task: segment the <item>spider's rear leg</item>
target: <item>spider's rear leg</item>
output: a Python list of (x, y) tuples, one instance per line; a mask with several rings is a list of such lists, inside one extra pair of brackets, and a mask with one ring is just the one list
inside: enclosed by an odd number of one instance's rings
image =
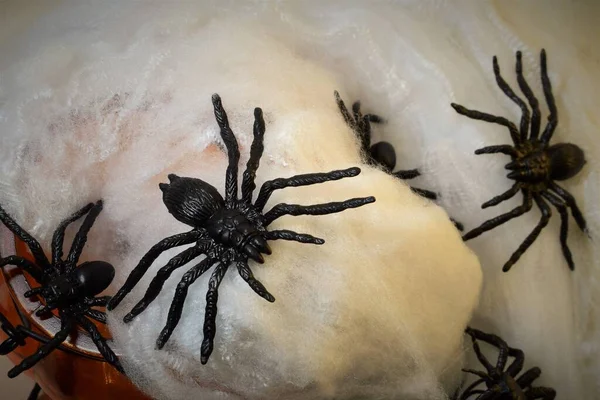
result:
[(567, 191), (554, 182), (552, 182), (549, 188), (561, 197), (565, 201), (567, 206), (571, 209), (571, 213), (576, 222), (581, 230), (583, 232), (589, 235), (587, 228), (587, 224), (578, 206), (574, 197)]
[(416, 194), (422, 197), (432, 200), (437, 200), (438, 196), (436, 193), (428, 190), (414, 187), (410, 186), (411, 191)]
[[(516, 381), (519, 386), (524, 389), (530, 387), (535, 380), (541, 375), (541, 370), (537, 367), (533, 367), (522, 374)], [(514, 377), (516, 375), (510, 375)]]
[(126, 281), (116, 294), (112, 297), (107, 306), (107, 310), (112, 310), (118, 306), (125, 297), (135, 286), (139, 282), (151, 265), (163, 252), (172, 248), (195, 242), (206, 234), (203, 230), (194, 230), (184, 233), (174, 235), (162, 240), (151, 248), (142, 258), (137, 265), (131, 272)]
[(255, 180), (256, 174), (264, 149), (264, 142), (265, 124), (262, 111), (260, 108), (255, 108), (254, 112), (255, 120), (253, 127), (253, 140), (250, 151), (250, 156), (245, 170), (243, 176), (241, 188), (242, 194), (242, 201), (247, 204), (251, 204), (253, 191), (256, 187)]
[[(471, 328), (467, 328), (466, 332), (472, 337), (475, 349), (476, 344), (477, 345), (476, 355), (478, 353), (479, 347), (476, 343), (474, 339), (480, 340), (489, 344), (495, 347), (499, 350), (498, 359), (496, 367), (496, 371), (499, 372), (503, 371), (510, 351), (510, 349), (505, 341), (496, 335), (490, 334)], [(491, 366), (485, 357), (481, 353), (481, 358), (478, 357), (482, 364), (486, 365), (486, 369)]]
[(549, 79), (547, 71), (546, 54), (543, 48), (540, 55), (541, 75), (542, 85), (547, 104), (550, 112), (547, 125), (541, 137), (541, 141), (547, 144), (551, 139), (558, 122), (557, 110), (554, 97), (552, 91), (551, 83)]
[(100, 200), (90, 209), (74, 239), (66, 261), (66, 272), (70, 272), (75, 269), (76, 266), (87, 240), (87, 235), (103, 208), (103, 202)]
[(463, 106), (459, 105), (455, 103), (451, 103), (451, 105), (455, 110), (459, 114), (466, 116), (472, 119), (486, 121), (486, 122), (495, 123), (504, 126), (508, 128), (512, 139), (515, 146), (521, 144), (519, 133), (515, 125), (504, 117), (495, 116), (490, 114), (468, 109)]
[(567, 243), (568, 231), (568, 217), (567, 208), (563, 201), (557, 196), (548, 191), (545, 191), (540, 194), (551, 203), (557, 210), (561, 218), (560, 235), (560, 241), (561, 247), (564, 257), (568, 264), (570, 270), (574, 270), (575, 267), (571, 252), (569, 248)]
[(488, 220), (483, 223), (478, 227), (468, 232), (463, 236), (463, 240), (466, 241), (476, 237), (508, 221), (526, 213), (531, 210), (533, 202), (531, 193), (527, 192), (524, 195), (524, 197), (522, 205), (517, 207), (509, 212), (493, 218)]
[(7, 265), (14, 265), (20, 268), (29, 274), (39, 283), (44, 283), (44, 278), (43, 273), (39, 270), (37, 265), (34, 264), (30, 261), (22, 257), (16, 256), (9, 256), (5, 258), (0, 258), (0, 269)]
[(530, 389), (526, 392), (527, 398), (533, 400), (537, 399), (546, 400), (551, 400), (555, 399), (556, 395), (556, 391), (554, 389), (543, 387), (534, 387)]
[(534, 229), (525, 239), (516, 251), (512, 255), (506, 263), (503, 268), (503, 272), (508, 272), (511, 268), (538, 237), (541, 231), (548, 223), (551, 216), (551, 211), (549, 207), (540, 196), (536, 194), (534, 197), (536, 203), (542, 212), (542, 216), (540, 220)]
[(409, 170), (403, 170), (394, 172), (391, 174), (398, 178), (404, 180), (408, 180), (413, 179), (421, 175), (418, 169), (413, 169)]
[(9, 216), (4, 209), (0, 205), (0, 221), (12, 232), (24, 242), (26, 243), (36, 261), (43, 270), (52, 267), (39, 242), (29, 234)]
[(490, 207), (495, 206), (513, 197), (520, 191), (523, 186), (523, 184), (517, 181), (512, 187), (503, 193), (482, 204), (481, 207), (483, 209)]
[(165, 326), (157, 339), (156, 344), (156, 349), (162, 349), (168, 340), (180, 320), (183, 308), (188, 291), (189, 286), (193, 283), (217, 261), (211, 258), (206, 258), (185, 273), (177, 286), (170, 308)]
[[(462, 389), (462, 394), (459, 400), (467, 400), (473, 394), (473, 389), (482, 383), (483, 383), (487, 380), (480, 378), (475, 381), (463, 390)], [(459, 392), (461, 391), (459, 388)]]
[(527, 140), (530, 118), (529, 111), (525, 102), (514, 93), (514, 92), (502, 77), (500, 71), (496, 55), (493, 58), (493, 68), (497, 83), (501, 90), (514, 102), (520, 107), (522, 114), (519, 131), (520, 133), (520, 141), (523, 142)]
[(59, 332), (57, 332), (55, 336), (45, 344), (40, 347), (34, 354), (26, 358), (19, 364), (10, 370), (8, 373), (9, 378), (14, 378), (24, 371), (31, 368), (55, 349), (67, 338), (73, 326), (73, 321), (64, 316), (61, 316), (61, 328)]
[(238, 144), (234, 134), (229, 125), (228, 118), (226, 113), (222, 105), (221, 99), (218, 94), (213, 94), (212, 99), (214, 110), (214, 114), (220, 129), (220, 135), (226, 146), (228, 155), (228, 166), (226, 172), (225, 192), (226, 192), (225, 200), (227, 204), (230, 204), (237, 199), (238, 184), (238, 166), (240, 155)]
[(116, 369), (123, 374), (125, 374), (124, 370), (120, 363), (119, 359), (106, 342), (106, 340), (100, 333), (94, 324), (89, 320), (86, 317), (80, 316), (76, 319), (82, 327), (89, 333), (92, 340), (105, 360)]
[(527, 99), (532, 110), (531, 126), (529, 140), (536, 140), (538, 137), (540, 129), (540, 124), (541, 118), (539, 105), (538, 101), (533, 92), (529, 86), (524, 78), (522, 68), (522, 55), (521, 51), (516, 51), (516, 70), (517, 80), (520, 88), (523, 93)]
[(168, 263), (160, 269), (150, 283), (143, 297), (123, 319), (124, 322), (128, 323), (147, 308), (159, 294), (166, 281), (171, 276), (172, 272), (186, 264), (193, 259), (204, 253), (209, 247), (209, 242), (199, 246), (197, 245), (187, 249), (170, 259)]

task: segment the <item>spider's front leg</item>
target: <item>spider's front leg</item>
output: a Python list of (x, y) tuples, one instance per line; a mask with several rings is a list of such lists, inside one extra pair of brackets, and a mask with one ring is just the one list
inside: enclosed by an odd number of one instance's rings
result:
[(281, 203), (276, 205), (264, 215), (264, 225), (267, 226), (275, 220), (285, 215), (291, 215), (295, 216), (304, 215), (326, 215), (341, 212), (350, 208), (356, 208), (375, 202), (375, 198), (371, 196), (369, 197), (359, 198), (355, 198), (340, 202), (333, 202), (306, 206), (295, 204), (289, 204)]
[(55, 266), (59, 265), (62, 260), (63, 252), (64, 239), (66, 228), (72, 223), (80, 218), (87, 213), (94, 207), (94, 203), (89, 203), (81, 209), (69, 217), (62, 221), (58, 227), (55, 231), (53, 235), (52, 242), (52, 264)]
[(554, 400), (556, 396), (556, 392), (554, 389), (543, 387), (535, 387), (530, 389), (526, 392), (527, 398), (533, 400), (537, 399), (546, 400)]
[(90, 210), (76, 234), (66, 261), (66, 273), (73, 271), (77, 265), (79, 259), (87, 240), (87, 235), (103, 208), (103, 201), (98, 201)]

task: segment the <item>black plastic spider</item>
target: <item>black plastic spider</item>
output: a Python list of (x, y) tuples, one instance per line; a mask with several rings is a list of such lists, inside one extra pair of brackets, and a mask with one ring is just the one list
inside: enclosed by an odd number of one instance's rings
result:
[(489, 146), (476, 150), (474, 154), (487, 154), (502, 153), (510, 156), (512, 161), (504, 167), (511, 172), (506, 176), (516, 181), (510, 189), (483, 204), (482, 208), (494, 206), (515, 196), (520, 190), (523, 194), (523, 204), (511, 211), (491, 219), (462, 236), (465, 241), (473, 238), (531, 210), (533, 200), (542, 213), (541, 219), (535, 228), (512, 255), (503, 267), (503, 271), (508, 271), (536, 239), (551, 217), (551, 210), (546, 200), (557, 209), (561, 217), (560, 240), (563, 253), (570, 269), (575, 269), (571, 253), (567, 245), (568, 223), (567, 207), (571, 209), (572, 215), (581, 230), (586, 232), (586, 222), (572, 195), (553, 181), (567, 180), (580, 172), (586, 162), (582, 148), (570, 143), (549, 144), (558, 122), (557, 111), (547, 70), (545, 50), (542, 49), (540, 58), (541, 66), (541, 78), (544, 94), (550, 111), (547, 124), (540, 138), (540, 111), (538, 101), (523, 76), (521, 51), (516, 53), (516, 73), (519, 86), (527, 99), (532, 110), (531, 121), (529, 111), (524, 101), (517, 96), (501, 76), (497, 58), (493, 57), (493, 66), (497, 84), (504, 93), (521, 108), (522, 114), (519, 131), (514, 124), (505, 118), (467, 109), (462, 106), (452, 103), (452, 107), (459, 113), (473, 119), (494, 123), (507, 127), (510, 132), (514, 146), (508, 145)]
[[(73, 329), (78, 326), (86, 330), (106, 361), (122, 373), (123, 370), (118, 359), (96, 327), (88, 318), (101, 322), (106, 324), (106, 316), (104, 312), (91, 308), (106, 306), (109, 296), (95, 297), (108, 287), (112, 281), (115, 271), (111, 264), (101, 261), (85, 262), (78, 266), (77, 263), (87, 240), (88, 233), (102, 209), (102, 201), (87, 205), (62, 222), (54, 233), (52, 241), (52, 261), (50, 262), (44, 253), (39, 242), (25, 231), (0, 207), (0, 219), (6, 227), (27, 244), (36, 262), (35, 264), (24, 258), (15, 255), (0, 259), (0, 268), (9, 265), (15, 265), (28, 273), (37, 282), (41, 285), (26, 292), (25, 296), (29, 297), (37, 295), (41, 297), (45, 306), (36, 311), (37, 316), (51, 315), (51, 310), (58, 309), (62, 329), (52, 338), (47, 341), (24, 326), (2, 325), (19, 334), (4, 342), (5, 350), (12, 351), (27, 335), (44, 343), (34, 354), (26, 358), (18, 365), (9, 371), (8, 376), (12, 378), (33, 366), (64, 342)], [(65, 232), (68, 225), (82, 217), (87, 215), (75, 237), (67, 258), (63, 260), (63, 244)]]
[(262, 211), (273, 191), (284, 188), (309, 185), (356, 176), (361, 172), (358, 167), (324, 173), (297, 175), (290, 178), (280, 178), (265, 182), (260, 190), (256, 201), (252, 203), (253, 192), (256, 187), (254, 180), (263, 150), (263, 138), (265, 127), (261, 108), (255, 108), (254, 113), (255, 118), (250, 156), (241, 184), (242, 197), (238, 198), (238, 173), (239, 151), (237, 141), (230, 127), (219, 96), (215, 93), (212, 97), (214, 113), (227, 149), (229, 164), (226, 173), (225, 200), (213, 186), (199, 179), (169, 175), (170, 184), (160, 184), (165, 205), (171, 214), (181, 222), (193, 227), (191, 231), (166, 238), (151, 248), (131, 273), (123, 286), (109, 302), (108, 309), (113, 310), (139, 281), (156, 258), (167, 249), (196, 242), (196, 244), (172, 258), (157, 274), (150, 284), (142, 300), (123, 318), (128, 322), (145, 310), (157, 296), (173, 271), (199, 256), (205, 254), (206, 258), (186, 272), (177, 287), (165, 326), (157, 340), (157, 348), (161, 349), (168, 340), (179, 321), (189, 286), (213, 265), (217, 264), (210, 278), (204, 322), (204, 336), (201, 348), (201, 361), (204, 365), (211, 355), (216, 329), (218, 287), (230, 264), (234, 263), (240, 275), (257, 294), (272, 303), (275, 299), (254, 276), (248, 265), (248, 257), (259, 263), (264, 263), (263, 254), (272, 254), (267, 241), (280, 239), (315, 244), (324, 244), (323, 239), (287, 230), (268, 231), (266, 227), (283, 215), (324, 215), (362, 206), (375, 201), (374, 197), (356, 198), (345, 201), (306, 206), (280, 203), (266, 213)]
[[(403, 170), (392, 172), (396, 165), (396, 155), (394, 147), (388, 142), (381, 141), (371, 145), (371, 122), (376, 123), (383, 123), (384, 119), (377, 115), (371, 114), (362, 115), (359, 101), (353, 102), (351, 116), (338, 92), (334, 91), (335, 100), (342, 115), (345, 121), (357, 135), (361, 143), (361, 149), (366, 156), (368, 164), (381, 167), (387, 172), (400, 179), (405, 180), (413, 179), (421, 175), (418, 169)], [(432, 200), (436, 200), (438, 196), (435, 192), (415, 187), (409, 186), (413, 192), (425, 198)], [(451, 218), (457, 229), (461, 231), (464, 229), (463, 225)]]
[[(487, 372), (466, 369), (462, 371), (474, 374), (480, 378), (465, 388), (458, 400), (467, 400), (473, 396), (478, 395), (477, 400), (532, 400), (536, 399), (551, 400), (557, 395), (554, 389), (543, 387), (533, 387), (532, 383), (541, 375), (541, 370), (537, 367), (533, 367), (517, 377), (523, 369), (524, 359), (524, 354), (521, 350), (509, 347), (506, 342), (496, 335), (488, 334), (472, 328), (467, 328), (466, 333), (471, 336), (475, 353), (479, 361), (485, 368)], [(498, 359), (495, 368), (482, 353), (477, 340), (485, 342), (494, 346), (499, 349)], [(514, 361), (505, 369), (508, 357), (513, 357)], [(487, 390), (475, 388), (482, 383), (486, 384)]]

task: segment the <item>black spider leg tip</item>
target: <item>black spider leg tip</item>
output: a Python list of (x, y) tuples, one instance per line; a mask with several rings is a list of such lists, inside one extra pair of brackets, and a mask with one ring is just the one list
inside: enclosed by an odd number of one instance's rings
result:
[(450, 103), (456, 112), (469, 118), (497, 124), (504, 126), (509, 130), (513, 142), (517, 147), (521, 142), (519, 133), (515, 125), (504, 117), (496, 116), (478, 111), (468, 109), (461, 105), (454, 103)]
[(39, 384), (37, 383), (35, 383), (35, 384), (29, 395), (28, 394), (27, 400), (37, 400), (41, 392), (41, 388)]
[(0, 329), (3, 330), (7, 337), (0, 345), (0, 355), (6, 355), (12, 351), (19, 346), (25, 345), (25, 338), (10, 322), (1, 312), (0, 315)]
[(77, 316), (77, 321), (89, 334), (92, 340), (98, 349), (100, 353), (106, 361), (122, 374), (125, 375), (125, 372), (118, 358), (111, 348), (108, 345), (105, 338), (101, 335), (97, 328), (89, 319), (84, 316)]

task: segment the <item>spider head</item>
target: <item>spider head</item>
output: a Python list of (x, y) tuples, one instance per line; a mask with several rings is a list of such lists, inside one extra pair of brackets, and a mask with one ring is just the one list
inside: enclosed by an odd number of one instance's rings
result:
[(554, 180), (565, 180), (574, 176), (580, 172), (586, 162), (583, 150), (575, 144), (567, 143), (559, 143), (551, 146), (546, 150), (550, 160), (550, 177)]
[(215, 187), (204, 181), (194, 178), (180, 177), (174, 174), (168, 174), (170, 184), (162, 183), (159, 186), (163, 193), (163, 200), (169, 212), (178, 220), (190, 226), (197, 227), (203, 226), (208, 219), (217, 211), (224, 208), (224, 200)]

